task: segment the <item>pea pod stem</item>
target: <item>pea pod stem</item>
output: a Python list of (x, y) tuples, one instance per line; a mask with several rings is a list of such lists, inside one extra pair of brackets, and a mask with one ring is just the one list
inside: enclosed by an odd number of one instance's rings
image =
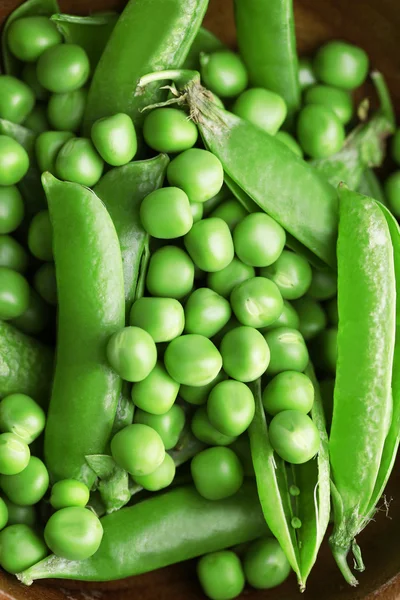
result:
[(380, 110), (381, 114), (385, 116), (388, 121), (391, 125), (393, 130), (395, 129), (396, 125), (396, 120), (393, 106), (391, 97), (384, 77), (380, 71), (373, 70), (370, 75), (376, 90), (379, 99), (380, 105)]

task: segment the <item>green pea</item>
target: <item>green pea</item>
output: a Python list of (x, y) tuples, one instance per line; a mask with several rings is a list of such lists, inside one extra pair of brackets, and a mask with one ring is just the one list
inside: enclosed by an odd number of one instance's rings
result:
[(303, 158), (303, 151), (301, 147), (292, 135), (285, 131), (278, 131), (275, 136), (275, 138), (284, 144), (295, 154), (301, 158)]
[(314, 362), (320, 369), (334, 375), (336, 371), (337, 353), (337, 337), (338, 333), (336, 328), (330, 328), (323, 331), (314, 339), (311, 350)]
[(267, 343), (262, 334), (256, 329), (246, 326), (241, 326), (233, 329), (224, 335), (221, 343), (220, 350), (223, 361), (223, 368), (229, 376), (245, 383), (253, 381), (262, 376), (265, 372), (268, 366), (270, 359), (270, 351)]
[(73, 506), (76, 507), (85, 507), (89, 500), (90, 492), (87, 486), (82, 482), (72, 479), (65, 479), (57, 482), (52, 486), (50, 499), (50, 503), (53, 508), (57, 510)]
[(175, 403), (168, 411), (161, 415), (148, 413), (140, 409), (135, 412), (134, 421), (136, 423), (147, 425), (155, 430), (160, 436), (166, 450), (172, 449), (177, 445), (185, 424), (185, 414), (182, 408)]
[(98, 152), (105, 162), (113, 166), (121, 166), (131, 161), (137, 153), (137, 140), (135, 128), (132, 120), (129, 115), (122, 113), (118, 113), (114, 115), (97, 120), (93, 125), (91, 131), (92, 140)]
[(35, 150), (37, 163), (41, 172), (49, 171), (55, 174), (55, 164), (58, 153), (67, 141), (74, 137), (72, 132), (66, 131), (46, 131), (38, 135), (35, 142)]
[(9, 432), (0, 434), (0, 474), (12, 476), (22, 472), (28, 465), (30, 457), (30, 451), (28, 446), (25, 441), (13, 433), (7, 433)]
[(352, 90), (360, 86), (365, 80), (368, 73), (369, 64), (369, 60), (365, 51), (354, 45), (341, 41), (331, 41), (320, 47), (315, 56), (313, 66), (317, 78), (326, 84), (334, 86), (348, 90)]
[(338, 307), (337, 298), (335, 297), (329, 300), (324, 306), (329, 322), (332, 326), (337, 327), (339, 319), (338, 314)]
[(327, 317), (321, 305), (314, 299), (306, 296), (296, 301), (294, 305), (300, 320), (298, 328), (303, 337), (307, 341), (312, 339), (317, 335), (324, 330), (327, 324)]
[(299, 298), (305, 294), (310, 286), (312, 277), (312, 270), (307, 260), (302, 255), (284, 249), (279, 258), (270, 266), (261, 269), (260, 274), (264, 277), (268, 278), (275, 283), (284, 299), (291, 300)]
[(166, 297), (180, 299), (187, 295), (193, 289), (194, 277), (194, 265), (191, 259), (185, 251), (178, 247), (174, 246), (164, 246), (153, 253), (150, 259), (146, 281), (147, 287), (150, 293), (154, 296)]
[(221, 98), (230, 98), (238, 95), (246, 89), (248, 82), (248, 76), (246, 68), (242, 60), (239, 55), (228, 50), (221, 50), (210, 54), (204, 54), (200, 56), (201, 66), (201, 77), (204, 84), (208, 89)]
[(16, 271), (5, 267), (0, 267), (0, 319), (7, 320), (16, 318), (22, 315), (27, 309), (29, 305), (29, 285), (25, 277)]
[(167, 487), (172, 483), (175, 476), (176, 467), (174, 462), (170, 455), (166, 454), (165, 455), (163, 462), (157, 467), (155, 471), (147, 475), (137, 476), (134, 478), (136, 483), (142, 486), (146, 490), (154, 492), (158, 491)]
[(214, 218), (220, 218), (226, 222), (231, 232), (236, 226), (248, 213), (246, 209), (234, 198), (232, 198), (224, 201), (220, 204), (210, 213), (209, 217)]
[(157, 359), (157, 351), (155, 343), (149, 333), (138, 327), (129, 326), (115, 333), (111, 336), (107, 346), (107, 357), (111, 366), (118, 374), (122, 379), (132, 382), (139, 382), (145, 379), (155, 367)]
[(144, 229), (152, 236), (159, 239), (173, 239), (183, 236), (189, 232), (193, 224), (192, 210), (189, 201), (188, 197), (184, 191), (175, 187), (166, 187), (154, 191), (144, 198), (140, 208), (140, 216)]
[(216, 429), (209, 420), (205, 406), (199, 406), (194, 414), (191, 425), (193, 435), (199, 440), (206, 444), (210, 445), (227, 446), (231, 444), (236, 438), (232, 436), (227, 436)]
[(76, 90), (52, 94), (49, 100), (47, 112), (49, 121), (52, 128), (62, 131), (76, 132), (80, 129), (82, 122), (87, 100), (87, 88), (81, 88)]
[(250, 88), (243, 92), (236, 100), (232, 108), (232, 112), (242, 118), (252, 123), (266, 132), (271, 135), (275, 135), (285, 120), (287, 113), (287, 107), (283, 98), (273, 91), (262, 88)]
[(26, 63), (22, 70), (21, 76), (23, 81), (31, 88), (37, 100), (41, 101), (45, 101), (49, 98), (49, 93), (39, 82), (37, 78), (36, 64), (32, 63)]
[(36, 214), (33, 218), (30, 224), (28, 234), (28, 245), (29, 249), (34, 256), (40, 260), (45, 261), (49, 261), (53, 260), (53, 255), (52, 240), (53, 236), (52, 231), (52, 227), (48, 210), (43, 210)]
[(239, 284), (233, 289), (230, 299), (233, 311), (239, 322), (245, 325), (256, 328), (263, 328), (275, 322), (283, 311), (283, 299), (277, 285), (272, 281), (263, 277), (253, 277)]
[(204, 208), (204, 204), (199, 202), (191, 202), (190, 205), (192, 215), (193, 223), (195, 223), (199, 221), (203, 218)]
[(396, 217), (400, 217), (400, 170), (399, 170), (392, 173), (386, 180), (384, 184), (384, 188), (389, 207), (392, 212)]
[(291, 571), (290, 565), (278, 541), (274, 538), (262, 538), (253, 542), (247, 549), (243, 558), (243, 567), (247, 582), (253, 587), (257, 589), (270, 589), (281, 585), (287, 578)]
[(132, 390), (132, 399), (135, 405), (143, 410), (153, 414), (160, 415), (165, 413), (173, 406), (179, 391), (179, 385), (167, 372), (163, 364), (158, 362), (152, 370), (144, 379), (133, 385)]
[(44, 263), (36, 272), (34, 276), (34, 287), (41, 297), (49, 304), (53, 306), (57, 306), (57, 288), (55, 270), (54, 263)]
[(202, 557), (197, 564), (197, 573), (200, 583), (205, 595), (212, 600), (232, 600), (241, 594), (245, 584), (245, 580), (242, 566), (239, 558), (233, 551), (226, 550), (212, 553)]
[(300, 88), (303, 91), (317, 82), (317, 80), (313, 68), (312, 62), (310, 58), (306, 57), (301, 57), (299, 60), (298, 69)]
[(182, 306), (179, 301), (173, 298), (158, 298), (142, 297), (135, 301), (131, 309), (129, 324), (135, 326), (142, 328), (148, 332), (156, 343), (170, 341), (179, 336), (183, 332), (185, 321), (184, 311)]
[(44, 537), (47, 545), (55, 555), (68, 560), (84, 560), (96, 553), (100, 545), (103, 535), (103, 528), (101, 523), (97, 516), (90, 510), (86, 508), (73, 506), (61, 509), (54, 513), (47, 522), (44, 532)]
[(230, 447), (235, 453), (238, 457), (243, 467), (244, 475), (247, 477), (254, 477), (255, 475), (249, 440), (248, 434), (244, 433), (233, 442)]
[(10, 75), (0, 75), (0, 118), (5, 119), (14, 123), (21, 124), (33, 109), (35, 102), (35, 95), (29, 86), (22, 81)]
[(180, 153), (193, 147), (197, 141), (198, 135), (197, 127), (183, 111), (172, 108), (161, 108), (150, 111), (146, 117), (143, 126), (143, 133), (145, 141), (150, 147), (158, 152), (169, 153)]
[(24, 524), (16, 524), (7, 527), (0, 532), (0, 564), (3, 569), (10, 573), (14, 574), (27, 569), (47, 556), (48, 550), (41, 537), (30, 527)]
[(232, 261), (222, 270), (208, 274), (207, 279), (207, 285), (217, 293), (225, 298), (228, 298), (235, 287), (241, 283), (255, 276), (255, 268), (244, 263), (235, 256)]
[(23, 124), (27, 129), (29, 129), (35, 133), (38, 134), (42, 133), (50, 129), (50, 125), (47, 116), (47, 107), (41, 104), (36, 104), (32, 111), (28, 115)]
[(218, 193), (204, 203), (204, 213), (206, 217), (220, 204), (227, 199), (231, 198), (232, 194), (226, 184), (223, 185)]
[(23, 506), (30, 506), (38, 503), (46, 493), (49, 485), (49, 475), (45, 465), (38, 457), (31, 456), (25, 469), (19, 473), (14, 475), (6, 475), (2, 474), (0, 477), (0, 486), (10, 500), (16, 504)]
[(229, 302), (224, 298), (208, 288), (199, 288), (190, 295), (185, 306), (185, 332), (192, 334), (199, 334), (206, 337), (211, 338), (228, 322), (231, 316), (231, 308)]
[(179, 337), (170, 342), (164, 356), (164, 360), (166, 368), (170, 376), (176, 381), (181, 384), (192, 386), (203, 386), (211, 382), (218, 374), (222, 366), (222, 359), (220, 353), (212, 342), (207, 338), (201, 335), (193, 334), (187, 334)]
[(93, 187), (99, 180), (102, 174), (104, 166), (104, 162), (97, 152), (91, 140), (84, 138), (72, 138), (66, 142), (59, 152), (56, 159), (55, 166), (56, 174), (63, 180), (79, 183), (88, 187)]
[[(13, 503), (6, 497), (3, 498), (4, 502), (6, 505), (8, 513), (8, 525), (22, 524), (27, 525), (30, 527), (34, 527), (37, 521), (35, 506), (21, 506)], [(1, 549), (0, 554), (1, 556)]]
[(264, 213), (253, 213), (246, 216), (236, 227), (233, 233), (234, 247), (237, 255), (241, 261), (248, 265), (256, 267), (263, 267), (268, 266), (275, 262), (281, 254), (285, 245), (286, 239), (285, 230), (273, 219)]
[(308, 88), (304, 95), (304, 104), (315, 104), (324, 106), (334, 112), (337, 117), (343, 125), (346, 125), (351, 119), (353, 115), (353, 104), (351, 96), (346, 90), (330, 86), (318, 84)]
[(46, 327), (48, 323), (48, 309), (45, 303), (39, 295), (32, 289), (30, 289), (29, 304), (27, 310), (21, 315), (11, 321), (15, 327), (24, 333), (31, 335), (36, 335), (42, 332)]
[(194, 263), (202, 270), (208, 272), (215, 272), (225, 268), (233, 260), (234, 254), (234, 248), (231, 234), (228, 226), (225, 221), (219, 218), (207, 218), (194, 224), (190, 231), (186, 235), (184, 239), (185, 246)]
[(11, 23), (8, 30), (7, 40), (8, 46), (13, 55), (22, 61), (30, 63), (36, 62), (45, 50), (62, 43), (62, 36), (58, 31), (56, 26), (47, 16), (30, 16), (18, 19)]
[(16, 186), (14, 185), (8, 186), (0, 187), (0, 234), (5, 234), (10, 233), (16, 230), (22, 222), (24, 215), (24, 202), (21, 194)]
[(113, 436), (111, 443), (111, 448), (112, 456), (119, 466), (129, 472), (133, 477), (147, 475), (153, 472), (160, 466), (164, 459), (165, 455), (165, 450), (163, 442), (159, 434), (152, 428), (147, 425), (135, 423), (126, 427)]
[(233, 495), (239, 490), (243, 482), (243, 468), (237, 456), (231, 449), (220, 446), (209, 448), (197, 454), (191, 461), (191, 472), (195, 486), (200, 495), (209, 500), (219, 500)]
[(337, 292), (337, 275), (334, 271), (326, 269), (327, 270), (322, 270), (312, 269), (312, 279), (311, 284), (308, 290), (308, 295), (317, 300), (327, 300), (335, 296)]
[(24, 247), (11, 236), (9, 235), (0, 235), (0, 267), (6, 267), (9, 269), (22, 273), (26, 271), (28, 264), (28, 255)]
[(281, 327), (271, 330), (265, 334), (265, 339), (269, 347), (271, 356), (267, 371), (269, 375), (275, 375), (283, 371), (291, 370), (302, 372), (306, 367), (309, 361), (308, 351), (304, 339), (299, 331), (286, 327)]
[(84, 49), (80, 46), (73, 44), (61, 44), (49, 48), (44, 51), (39, 58), (37, 64), (37, 74), (40, 84), (45, 88), (54, 93), (59, 93), (70, 92), (80, 88), (85, 84), (88, 79), (90, 72), (90, 64), (89, 59)]
[(297, 410), (305, 414), (309, 413), (312, 408), (314, 401), (314, 388), (312, 382), (305, 374), (294, 371), (284, 371), (273, 378), (264, 389), (262, 397), (263, 404), (266, 412), (273, 416), (284, 410)]
[(400, 165), (400, 129), (397, 129), (394, 134), (391, 141), (391, 155), (394, 162), (398, 165)]
[(315, 159), (326, 158), (338, 152), (342, 148), (345, 138), (345, 131), (344, 126), (333, 111), (320, 104), (308, 104), (300, 111), (297, 123), (297, 137), (300, 144), (306, 154)]
[(211, 391), (207, 403), (207, 413), (211, 424), (222, 433), (228, 436), (238, 436), (246, 431), (253, 419), (255, 410), (255, 404), (253, 394), (247, 385), (238, 381), (229, 380), (218, 383)]
[(222, 165), (218, 158), (211, 153), (202, 149), (192, 148), (181, 153), (171, 161), (167, 169), (167, 176), (169, 184), (180, 188), (188, 195), (190, 202), (205, 202), (217, 194), (220, 190), (223, 184), (224, 173)]
[(266, 332), (279, 327), (288, 327), (294, 329), (299, 329), (300, 322), (299, 317), (293, 305), (284, 299), (283, 310), (277, 320), (267, 327), (261, 329), (262, 333)]
[(197, 405), (201, 405), (206, 403), (210, 392), (217, 383), (228, 378), (225, 373), (221, 370), (216, 377), (211, 382), (204, 386), (193, 386), (181, 385), (179, 392), (179, 396), (184, 400), (190, 404)]
[(16, 141), (10, 137), (5, 135), (0, 135), (0, 186), (12, 186), (18, 183), (27, 173), (29, 166), (29, 158), (25, 149)]
[(46, 418), (43, 409), (30, 397), (24, 394), (19, 393), (15, 393), (5, 397), (0, 402), (0, 430), (4, 432), (10, 432), (24, 440), (26, 444), (31, 444), (44, 430)]
[(320, 438), (318, 430), (309, 416), (297, 410), (284, 410), (273, 417), (269, 427), (269, 438), (272, 446), (279, 456), (284, 460), (293, 464), (302, 464), (311, 460), (318, 451), (320, 443)]

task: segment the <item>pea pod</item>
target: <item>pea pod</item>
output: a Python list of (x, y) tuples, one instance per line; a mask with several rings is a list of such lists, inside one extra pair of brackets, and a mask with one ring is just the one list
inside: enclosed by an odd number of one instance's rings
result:
[(96, 478), (84, 459), (86, 455), (103, 452), (112, 429), (122, 382), (108, 364), (105, 352), (107, 341), (113, 333), (124, 326), (125, 321), (122, 261), (117, 235), (109, 215), (103, 204), (91, 190), (77, 184), (57, 181), (50, 173), (45, 173), (42, 178), (48, 202), (53, 231), (53, 244), (58, 294), (58, 326), (56, 370), (48, 416), (45, 439), (45, 451), (46, 463), (53, 481), (68, 478), (80, 479), (90, 487)]
[(219, 550), (254, 539), (267, 532), (259, 503), (255, 485), (251, 482), (246, 481), (237, 494), (223, 500), (211, 501), (201, 497), (192, 486), (179, 487), (104, 517), (101, 521), (104, 531), (102, 543), (95, 555), (85, 561), (71, 561), (51, 556), (18, 575), (19, 580), (28, 585), (35, 580), (49, 578), (75, 579), (86, 581), (111, 581), (146, 572), (211, 552)]
[(214, 34), (201, 26), (191, 46), (188, 54), (183, 64), (183, 68), (188, 69), (200, 69), (200, 55), (202, 52), (207, 53), (211, 53), (227, 48)]
[(332, 471), (335, 524), (330, 543), (333, 554), (346, 580), (352, 585), (358, 584), (346, 561), (351, 546), (359, 569), (363, 568), (360, 551), (355, 542), (355, 537), (365, 525), (371, 510), (371, 504), (375, 505), (383, 487), (393, 450), (393, 441), (389, 459), (384, 453), (385, 443), (391, 425), (393, 404), (391, 391), (396, 322), (396, 285), (393, 252), (389, 227), (381, 207), (375, 201), (342, 187), (340, 191), (340, 215), (338, 245), (338, 352), (334, 398), (334, 407), (330, 437), (330, 455)]

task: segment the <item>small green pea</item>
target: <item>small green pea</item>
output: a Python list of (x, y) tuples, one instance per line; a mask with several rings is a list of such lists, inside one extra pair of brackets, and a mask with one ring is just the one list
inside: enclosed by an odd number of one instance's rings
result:
[(297, 517), (293, 517), (291, 520), (291, 524), (294, 529), (298, 529), (302, 527), (302, 521)]
[(299, 317), (295, 309), (291, 303), (286, 300), (284, 300), (283, 310), (277, 320), (267, 327), (260, 330), (263, 333), (279, 327), (288, 327), (294, 329), (299, 329), (300, 322)]
[(300, 489), (295, 485), (291, 485), (289, 489), (289, 491), (290, 495), (295, 497), (300, 495)]
[(320, 443), (320, 438), (318, 430), (308, 415), (296, 410), (284, 410), (274, 416), (269, 426), (269, 438), (272, 446), (279, 456), (284, 460), (292, 464), (302, 464), (311, 460), (318, 451)]
[(24, 247), (13, 237), (9, 235), (0, 235), (0, 267), (7, 267), (7, 268), (21, 273), (25, 272), (28, 266), (28, 255)]
[(16, 271), (5, 267), (0, 267), (0, 319), (7, 320), (16, 318), (22, 315), (27, 309), (29, 305), (29, 285), (25, 277)]
[(37, 134), (42, 133), (50, 129), (50, 125), (47, 116), (47, 107), (41, 104), (36, 104), (25, 120), (23, 124), (26, 128)]
[(311, 381), (305, 374), (294, 371), (285, 371), (275, 376), (268, 384), (263, 391), (262, 400), (266, 412), (273, 416), (284, 410), (297, 410), (306, 414), (311, 411), (314, 401), (314, 387)]
[(384, 184), (385, 193), (388, 203), (390, 209), (394, 215), (398, 218), (400, 215), (400, 170), (398, 170), (389, 175)]
[(216, 429), (209, 420), (205, 406), (199, 406), (195, 412), (192, 420), (191, 427), (193, 435), (199, 440), (206, 444), (210, 445), (227, 446), (234, 442), (236, 438), (233, 436), (227, 436)]
[(251, 543), (244, 555), (243, 560), (243, 566), (247, 582), (253, 587), (257, 589), (270, 589), (280, 585), (286, 580), (290, 573), (291, 569), (290, 565), (279, 543), (275, 538), (270, 537), (268, 538), (262, 538)]
[(111, 448), (112, 456), (119, 466), (129, 472), (133, 477), (147, 475), (153, 472), (160, 466), (164, 459), (165, 455), (165, 450), (163, 442), (159, 434), (152, 428), (147, 425), (135, 423), (126, 427), (113, 436), (111, 443)]
[(278, 131), (275, 136), (275, 138), (284, 144), (295, 154), (301, 158), (303, 158), (303, 151), (301, 147), (292, 135), (285, 131)]
[(0, 135), (0, 186), (12, 186), (20, 182), (20, 181), (27, 173), (29, 166), (29, 157), (23, 146), (9, 136), (4, 135)]
[(55, 555), (68, 560), (84, 560), (96, 553), (100, 545), (103, 535), (103, 528), (99, 519), (91, 510), (81, 507), (72, 506), (72, 507), (63, 508), (55, 512), (47, 522), (44, 532), (45, 541), (50, 549)]
[(220, 218), (226, 222), (231, 232), (236, 226), (248, 213), (246, 209), (234, 198), (231, 198), (220, 203), (209, 215), (210, 218)]
[(270, 360), (267, 371), (269, 375), (275, 375), (281, 372), (289, 370), (303, 372), (309, 361), (308, 351), (304, 339), (299, 331), (286, 327), (281, 327), (271, 330), (265, 334), (265, 339), (270, 350)]
[(87, 88), (81, 88), (76, 90), (52, 94), (49, 100), (47, 112), (50, 125), (56, 130), (62, 131), (77, 132), (81, 126), (87, 101)]
[(85, 507), (89, 500), (90, 492), (87, 486), (82, 482), (72, 479), (65, 479), (57, 482), (52, 486), (50, 500), (51, 506), (56, 510), (58, 510), (72, 506)]
[(212, 342), (207, 338), (201, 335), (193, 334), (187, 334), (179, 337), (170, 342), (164, 356), (164, 360), (166, 368), (170, 376), (176, 381), (181, 384), (192, 386), (203, 386), (211, 382), (217, 375), (221, 369), (222, 365), (222, 359), (220, 353)]
[(243, 482), (243, 468), (236, 454), (229, 448), (218, 446), (217, 447), (209, 448), (198, 453), (191, 461), (191, 472), (195, 486), (200, 495), (209, 500), (219, 500), (233, 495), (239, 490)]
[(103, 172), (104, 162), (97, 152), (91, 140), (84, 138), (72, 138), (66, 142), (59, 152), (56, 159), (55, 166), (56, 174), (63, 180), (79, 183), (88, 187), (93, 187), (99, 180)]
[(146, 116), (143, 126), (143, 133), (146, 143), (152, 148), (158, 152), (171, 153), (179, 153), (191, 148), (195, 145), (198, 137), (198, 131), (196, 126), (183, 111), (172, 108), (162, 108), (153, 110)]
[(73, 133), (68, 131), (47, 131), (38, 135), (35, 142), (35, 152), (38, 165), (41, 172), (49, 171), (54, 174), (55, 172), (55, 164), (58, 153), (67, 141), (74, 137)]
[(365, 80), (368, 73), (369, 64), (369, 60), (365, 51), (354, 45), (341, 41), (331, 41), (320, 47), (315, 56), (313, 66), (317, 78), (326, 84), (349, 90), (359, 87)]
[(312, 274), (311, 268), (307, 260), (302, 255), (284, 249), (278, 259), (270, 266), (261, 269), (260, 274), (274, 282), (278, 288), (284, 299), (293, 300), (301, 297), (306, 293), (311, 284)]
[(301, 57), (299, 60), (298, 69), (300, 88), (303, 91), (309, 87), (317, 83), (317, 80), (313, 69), (312, 60), (307, 57)]
[(43, 299), (31, 288), (29, 298), (29, 303), (28, 307), (24, 313), (11, 321), (15, 327), (24, 333), (31, 335), (36, 335), (42, 332), (47, 326), (49, 319), (49, 311)]
[(45, 465), (38, 457), (31, 456), (25, 469), (19, 473), (14, 475), (6, 475), (4, 474), (0, 476), (0, 486), (10, 500), (16, 504), (23, 506), (30, 506), (38, 503), (47, 491), (49, 484), (49, 475)]
[(163, 462), (151, 473), (147, 475), (137, 476), (134, 479), (136, 483), (140, 485), (146, 490), (154, 492), (158, 491), (167, 487), (172, 483), (175, 476), (176, 467), (172, 458), (169, 454), (165, 454)]
[(206, 403), (209, 394), (215, 385), (219, 382), (227, 379), (226, 374), (221, 370), (216, 377), (209, 383), (204, 386), (193, 386), (181, 385), (179, 392), (179, 396), (184, 400), (190, 404), (197, 405), (201, 405)]
[(22, 222), (24, 215), (24, 202), (21, 194), (16, 186), (14, 185), (8, 186), (0, 187), (0, 234), (7, 234), (16, 230)]
[(234, 249), (232, 237), (228, 226), (225, 221), (219, 218), (207, 218), (194, 224), (190, 231), (185, 235), (184, 242), (186, 248), (194, 263), (202, 270), (208, 272), (213, 272), (221, 270), (228, 266), (234, 257)]
[(233, 236), (235, 252), (241, 261), (246, 264), (255, 267), (263, 267), (268, 266), (275, 262), (281, 254), (285, 245), (286, 239), (285, 230), (273, 219), (264, 213), (253, 213), (246, 216), (234, 229)]
[(157, 359), (157, 351), (155, 343), (149, 333), (141, 328), (130, 326), (122, 329), (111, 336), (107, 346), (107, 357), (111, 366), (118, 374), (122, 379), (132, 382), (139, 382), (145, 379), (155, 367)]
[(203, 218), (204, 208), (204, 203), (196, 202), (191, 202), (190, 205), (192, 215), (193, 223), (195, 223), (199, 221)]
[(167, 177), (170, 185), (181, 188), (189, 198), (190, 202), (205, 202), (210, 199), (218, 193), (222, 187), (224, 176), (222, 165), (218, 158), (211, 153), (202, 149), (192, 148), (183, 152), (173, 159), (168, 166), (167, 171)]
[(304, 95), (304, 104), (316, 104), (324, 106), (333, 111), (339, 120), (345, 125), (350, 121), (353, 115), (353, 102), (350, 94), (345, 90), (330, 86), (318, 84), (312, 86), (307, 89)]
[(212, 600), (232, 600), (241, 594), (245, 584), (245, 580), (242, 566), (239, 558), (233, 551), (225, 550), (205, 555), (199, 561), (197, 565), (197, 573), (200, 583), (205, 595)]
[(34, 276), (34, 287), (41, 297), (49, 304), (53, 306), (57, 306), (57, 288), (55, 270), (54, 263), (44, 263), (36, 272)]
[(328, 269), (322, 270), (312, 269), (312, 279), (311, 284), (308, 290), (308, 295), (317, 300), (327, 300), (335, 296), (337, 292), (337, 274), (333, 271)]
[(30, 87), (35, 95), (36, 99), (40, 101), (44, 101), (48, 100), (50, 94), (39, 82), (37, 78), (36, 65), (35, 63), (26, 63), (22, 70), (21, 76), (23, 81)]
[(140, 327), (148, 332), (156, 343), (163, 342), (168, 342), (181, 335), (183, 331), (185, 323), (184, 309), (179, 301), (173, 298), (157, 298), (143, 297), (136, 300), (132, 306), (130, 314), (129, 325)]
[(223, 361), (223, 368), (229, 376), (245, 383), (253, 381), (262, 376), (265, 372), (268, 366), (270, 359), (270, 351), (267, 343), (262, 334), (254, 328), (246, 326), (241, 326), (233, 329), (224, 335), (220, 346), (220, 350)]
[(334, 112), (330, 109), (320, 104), (308, 104), (303, 107), (299, 114), (297, 125), (297, 137), (300, 144), (306, 154), (315, 159), (326, 158), (338, 152), (342, 148), (345, 138), (345, 130), (343, 125)]
[(185, 251), (176, 246), (164, 246), (153, 253), (150, 259), (147, 275), (146, 282), (148, 290), (152, 296), (166, 297), (180, 299), (187, 295), (192, 289), (194, 281), (194, 265), (191, 259)]
[(208, 273), (207, 278), (207, 286), (225, 298), (229, 298), (232, 291), (239, 284), (255, 276), (255, 268), (244, 263), (236, 257), (223, 269), (216, 272)]
[(53, 255), (52, 240), (53, 236), (52, 231), (52, 227), (48, 210), (43, 210), (35, 215), (30, 224), (28, 234), (28, 245), (29, 249), (34, 256), (40, 260), (45, 261), (49, 261), (53, 260)]
[(222, 50), (209, 54), (203, 54), (200, 56), (201, 68), (201, 75), (204, 85), (215, 94), (221, 98), (228, 98), (236, 96), (243, 92), (246, 88), (248, 83), (248, 76), (246, 68), (242, 60), (239, 55), (228, 50)]
[(38, 60), (45, 50), (62, 43), (62, 37), (54, 23), (46, 16), (28, 16), (23, 18), (17, 19), (10, 24), (7, 34), (7, 41), (9, 48), (13, 55), (23, 62), (32, 63)]
[(208, 288), (197, 288), (189, 297), (185, 306), (185, 332), (191, 334), (199, 334), (204, 336), (210, 338), (217, 334), (221, 329), (229, 320), (231, 316), (231, 308), (229, 302), (224, 298)]
[(306, 296), (294, 302), (294, 306), (296, 310), (300, 320), (298, 328), (306, 341), (313, 339), (317, 335), (324, 330), (327, 324), (327, 317), (320, 303), (312, 298)]
[(117, 113), (117, 114), (97, 120), (93, 125), (91, 131), (92, 140), (98, 152), (105, 162), (113, 166), (121, 166), (131, 161), (137, 153), (137, 138), (134, 124), (130, 116), (124, 113)]
[(160, 415), (165, 413), (173, 406), (179, 391), (179, 384), (170, 376), (161, 362), (158, 362), (149, 374), (142, 380), (134, 384), (132, 388), (132, 399), (135, 405), (143, 410), (156, 415)]
[(0, 118), (5, 119), (14, 123), (21, 124), (33, 109), (35, 102), (35, 95), (29, 86), (24, 82), (10, 75), (0, 75)]
[(0, 563), (2, 568), (8, 572), (14, 574), (29, 568), (46, 557), (48, 553), (48, 549), (42, 539), (34, 529), (25, 524), (14, 524), (3, 529), (0, 533)]
[(135, 412), (134, 422), (146, 425), (153, 428), (160, 436), (166, 450), (172, 449), (177, 445), (185, 424), (185, 414), (181, 406), (174, 404), (168, 411), (161, 415), (151, 414), (140, 409)]
[(175, 187), (166, 187), (154, 191), (144, 198), (140, 207), (140, 216), (144, 229), (152, 236), (159, 239), (173, 239), (183, 236), (189, 232), (193, 224), (192, 210), (188, 197), (184, 191)]
[(240, 435), (246, 431), (253, 419), (255, 410), (255, 404), (253, 394), (247, 385), (238, 381), (230, 380), (219, 382), (211, 391), (207, 403), (207, 413), (211, 424), (219, 431), (228, 436), (235, 437)]
[(23, 440), (27, 444), (31, 444), (44, 430), (46, 418), (43, 409), (30, 397), (24, 394), (18, 393), (14, 393), (3, 398), (0, 402), (0, 430), (4, 432), (11, 432)]
[(274, 282), (264, 277), (253, 277), (239, 284), (233, 289), (230, 299), (233, 311), (239, 322), (245, 325), (256, 328), (262, 328), (272, 324), (278, 319), (283, 310), (283, 299), (278, 287)]
[(37, 74), (40, 84), (45, 88), (54, 93), (61, 93), (73, 91), (82, 87), (88, 79), (90, 72), (90, 64), (89, 59), (85, 51), (82, 47), (75, 44), (60, 44), (46, 49), (40, 56), (37, 65)]
[(17, 435), (8, 432), (0, 434), (0, 474), (11, 476), (15, 475), (23, 471), (28, 465), (30, 457), (30, 451), (26, 442)]
[(8, 513), (8, 525), (22, 524), (27, 525), (30, 527), (34, 527), (37, 521), (36, 511), (34, 506), (21, 506), (13, 503), (6, 497), (3, 498), (4, 502), (6, 505)]
[(285, 120), (287, 113), (287, 107), (283, 98), (273, 91), (262, 88), (250, 88), (243, 92), (236, 100), (232, 108), (232, 112), (242, 118), (252, 123), (266, 132), (271, 135), (275, 135)]

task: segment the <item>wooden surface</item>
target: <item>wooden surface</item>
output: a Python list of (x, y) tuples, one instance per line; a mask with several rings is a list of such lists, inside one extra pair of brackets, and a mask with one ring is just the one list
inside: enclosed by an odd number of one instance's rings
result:
[[(294, 0), (299, 54), (310, 53), (324, 41), (334, 38), (344, 39), (360, 45), (369, 52), (372, 67), (382, 70), (388, 80), (398, 112), (400, 107), (400, 59), (399, 42), (400, 20), (400, 0)], [(359, 575), (360, 585), (356, 590), (345, 585), (325, 543), (303, 598), (307, 600), (396, 600), (400, 598), (400, 578), (396, 577), (400, 570), (400, 475), (398, 462), (387, 491), (387, 498), (390, 502), (388, 514), (383, 510), (377, 514), (376, 520), (357, 538), (363, 552), (366, 571)], [(0, 599), (17, 600), (197, 600), (204, 598), (196, 582), (193, 563), (186, 563), (131, 579), (106, 585), (93, 584), (87, 585), (69, 582), (52, 582), (52, 588), (35, 583), (30, 589), (19, 585), (15, 579), (0, 573)], [(232, 6), (232, 0), (210, 0), (210, 6), (206, 19), (206, 26), (217, 34), (229, 45), (235, 46), (235, 36)], [(126, 3), (116, 0), (60, 0), (62, 11), (74, 14), (86, 14), (91, 11), (108, 8), (120, 8)], [(259, 592), (247, 589), (243, 595), (246, 600), (293, 600), (300, 597), (293, 576), (283, 586), (268, 592)], [(19, 2), (15, 0), (0, 0), (0, 23)]]

